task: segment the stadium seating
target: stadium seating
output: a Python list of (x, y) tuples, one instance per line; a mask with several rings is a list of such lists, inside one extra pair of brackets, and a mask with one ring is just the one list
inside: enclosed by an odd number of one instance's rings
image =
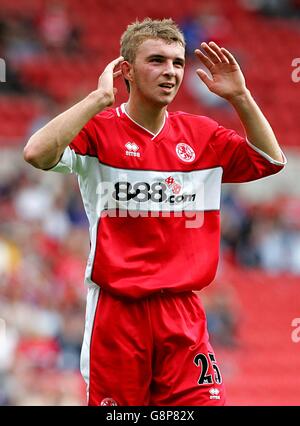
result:
[(229, 405), (299, 405), (300, 401), (299, 389), (300, 385), (300, 378), (297, 372), (300, 368), (300, 343), (292, 341), (292, 319), (300, 317), (299, 290), (299, 278), (287, 274), (274, 276), (258, 270), (254, 271), (233, 267), (227, 264), (225, 270), (223, 279), (231, 283), (238, 293), (241, 306), (241, 317), (239, 323), (239, 346), (234, 349), (216, 349), (217, 358), (221, 361), (221, 366), (224, 371)]
[[(108, 61), (118, 55), (119, 38), (126, 25), (137, 18), (148, 16), (160, 17), (171, 16), (181, 22), (184, 17), (198, 9), (204, 2), (193, 0), (180, 2), (180, 8), (175, 7), (172, 0), (162, 2), (146, 0), (142, 2), (127, 0), (126, 7), (120, 7), (119, 3), (108, 0), (97, 1), (89, 0), (84, 2), (67, 0), (66, 4), (70, 22), (80, 27), (82, 52), (78, 55), (55, 56), (47, 54), (22, 64), (21, 75), (22, 80), (31, 90), (45, 93), (63, 106), (77, 97), (82, 96), (96, 86), (98, 75)], [(248, 84), (274, 128), (283, 146), (298, 146), (299, 123), (297, 119), (298, 99), (296, 92), (298, 87), (291, 77), (292, 71), (291, 58), (299, 57), (300, 35), (297, 28), (280, 19), (262, 17), (256, 13), (250, 13), (242, 10), (237, 0), (223, 3), (219, 0), (214, 2), (219, 6), (219, 10), (230, 23), (230, 30), (226, 34), (224, 42), (238, 57), (248, 80)], [(34, 113), (38, 114), (34, 107), (34, 100), (27, 96), (27, 107), (32, 113), (18, 117), (18, 113), (10, 114), (9, 119), (11, 130), (7, 130), (7, 114), (0, 114), (0, 142), (9, 144), (16, 140), (21, 143)], [(226, 126), (240, 129), (239, 123), (234, 114), (226, 114), (218, 109), (210, 109), (189, 94), (183, 85), (182, 91), (170, 109), (185, 109), (193, 113), (210, 114)], [(26, 17), (39, 15), (48, 1), (31, 0), (15, 3), (7, 0), (0, 0), (1, 13), (8, 16)], [(7, 98), (0, 96), (1, 110), (8, 108), (2, 105), (7, 102)], [(126, 95), (124, 87), (119, 96), (119, 101), (124, 100)], [(10, 101), (7, 106), (11, 108)]]

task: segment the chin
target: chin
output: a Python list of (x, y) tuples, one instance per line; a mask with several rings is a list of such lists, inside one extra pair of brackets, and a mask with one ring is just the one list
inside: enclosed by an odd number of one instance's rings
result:
[(163, 107), (169, 105), (174, 100), (175, 96), (171, 95), (173, 96), (158, 97), (160, 98), (153, 99), (153, 103), (157, 104), (158, 106)]

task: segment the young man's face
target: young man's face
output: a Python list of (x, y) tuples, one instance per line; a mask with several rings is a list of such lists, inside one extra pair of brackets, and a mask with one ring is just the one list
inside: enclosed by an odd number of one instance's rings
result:
[(185, 61), (184, 56), (185, 51), (183, 46), (178, 43), (167, 44), (164, 40), (158, 39), (147, 39), (138, 47), (135, 60), (131, 67), (131, 95), (136, 97), (141, 100), (160, 107), (168, 105), (174, 98), (182, 81), (184, 73), (184, 65)]

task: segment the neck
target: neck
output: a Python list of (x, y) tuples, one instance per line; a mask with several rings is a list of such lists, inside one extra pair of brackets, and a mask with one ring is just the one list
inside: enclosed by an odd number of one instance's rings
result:
[(146, 129), (155, 134), (160, 130), (163, 125), (165, 118), (166, 107), (159, 108), (139, 103), (139, 105), (136, 105), (129, 99), (128, 103), (126, 104), (125, 109), (130, 118)]

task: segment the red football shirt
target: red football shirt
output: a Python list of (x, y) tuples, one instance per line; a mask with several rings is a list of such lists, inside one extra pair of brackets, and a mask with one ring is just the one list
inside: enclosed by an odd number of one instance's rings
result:
[(117, 294), (138, 298), (156, 291), (182, 291), (199, 290), (209, 284), (215, 276), (219, 255), (220, 227), (220, 198), (222, 182), (248, 182), (276, 173), (282, 169), (286, 160), (283, 155), (283, 162), (277, 162), (255, 147), (234, 131), (226, 129), (211, 119), (181, 112), (167, 113), (162, 128), (155, 135), (135, 122), (127, 115), (123, 104), (118, 108), (105, 110), (91, 119), (65, 150), (60, 161), (52, 170), (65, 173), (72, 172), (77, 174), (84, 205), (89, 221), (91, 248), (86, 270), (86, 283), (95, 284)]

